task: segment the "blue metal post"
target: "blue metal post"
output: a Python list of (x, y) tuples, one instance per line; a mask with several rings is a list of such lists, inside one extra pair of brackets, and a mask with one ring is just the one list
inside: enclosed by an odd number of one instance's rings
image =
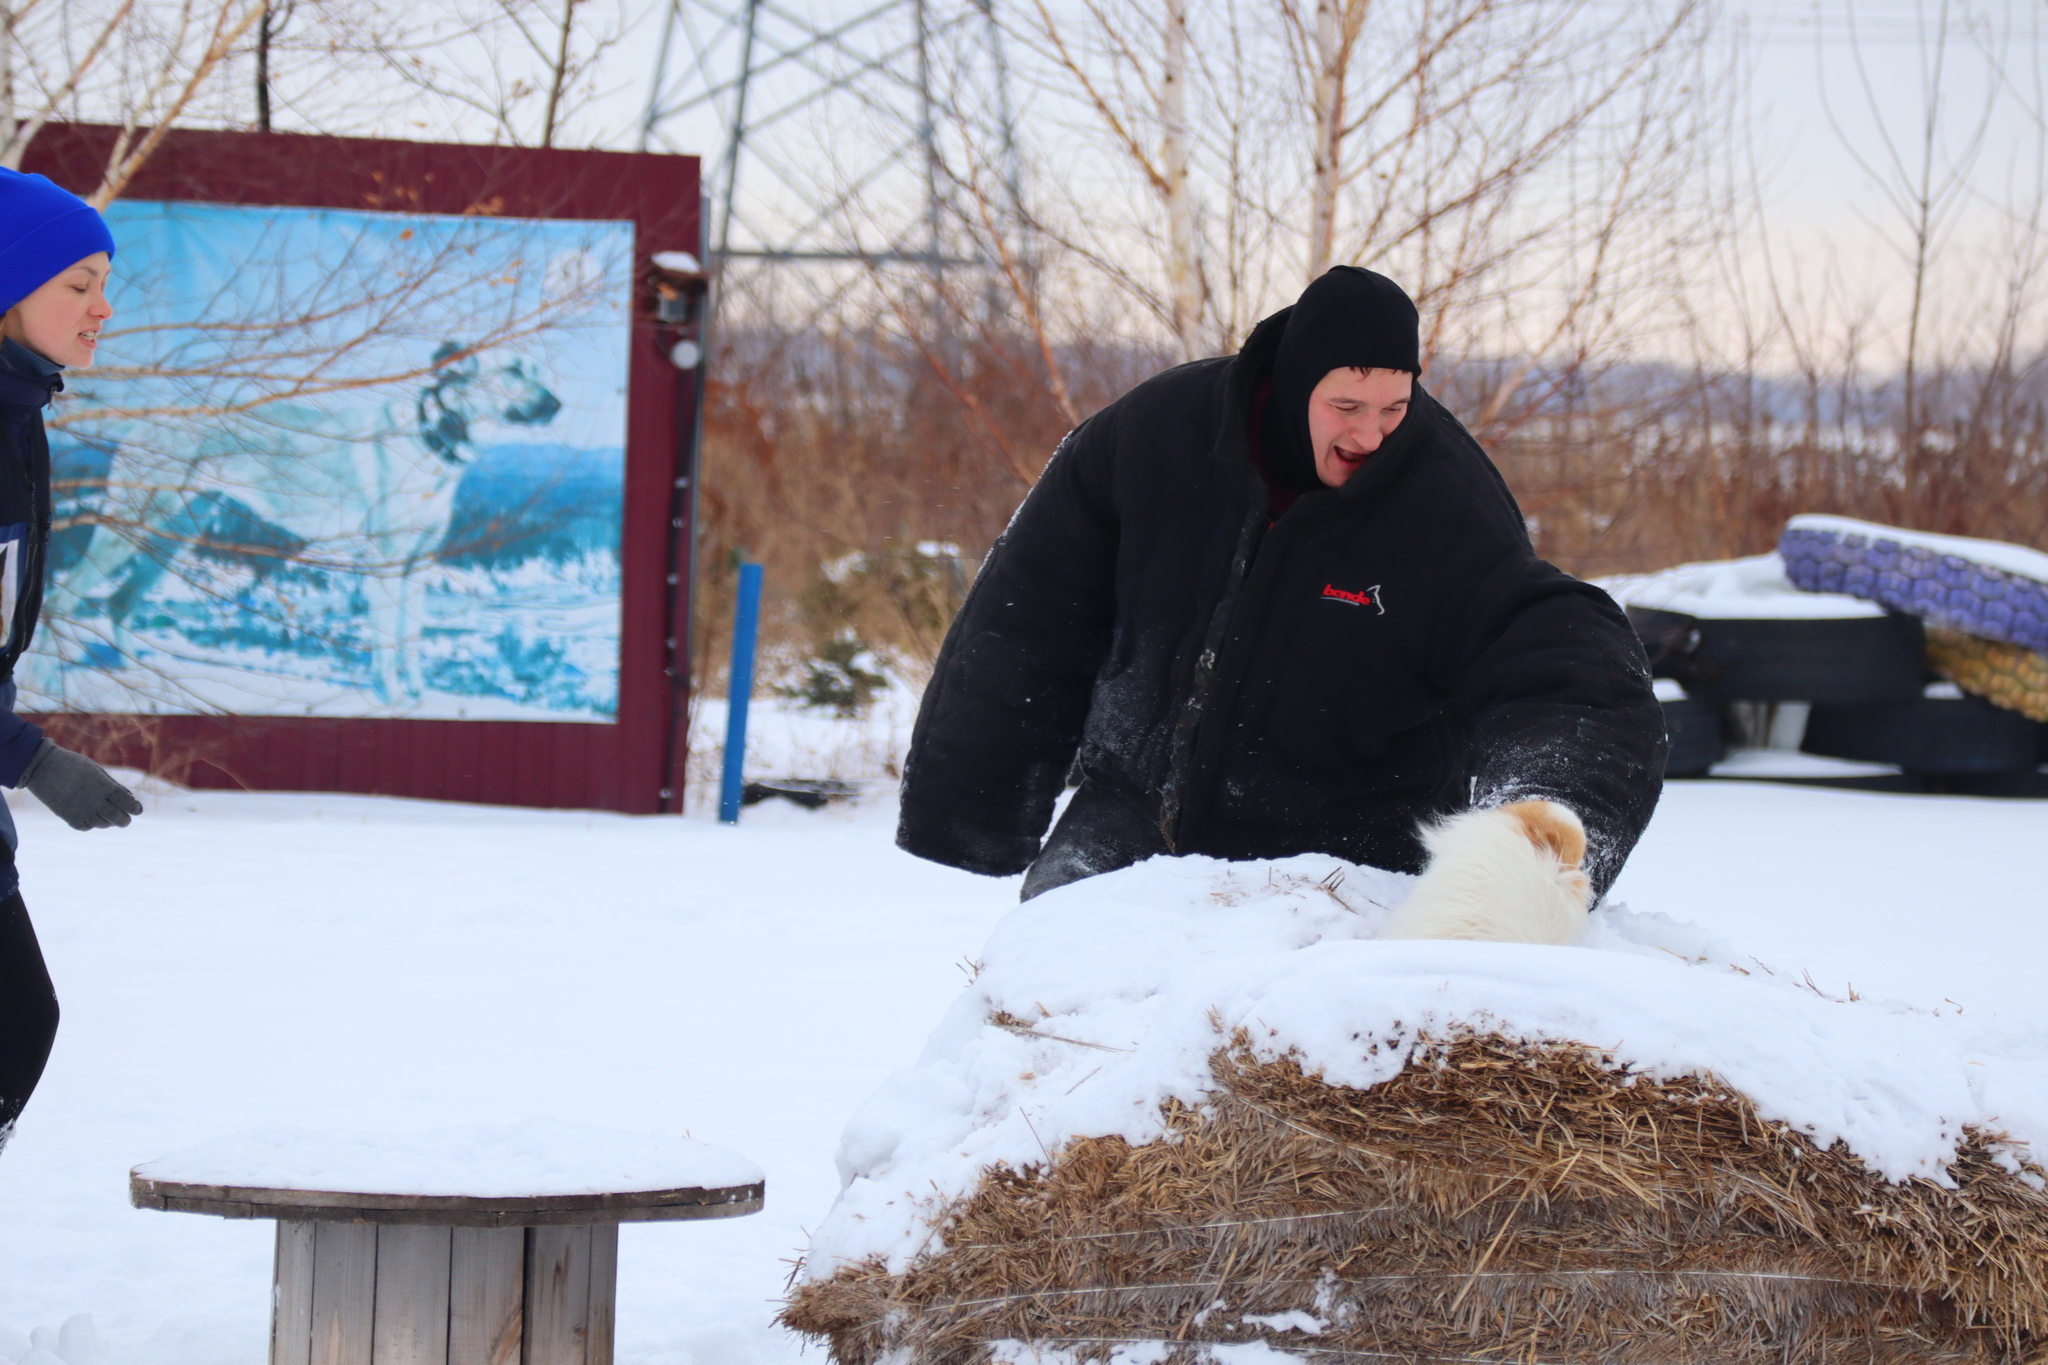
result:
[(721, 823), (737, 824), (742, 804), (743, 770), (749, 702), (752, 687), (763, 576), (761, 564), (741, 564), (728, 689), (729, 699), (719, 813)]

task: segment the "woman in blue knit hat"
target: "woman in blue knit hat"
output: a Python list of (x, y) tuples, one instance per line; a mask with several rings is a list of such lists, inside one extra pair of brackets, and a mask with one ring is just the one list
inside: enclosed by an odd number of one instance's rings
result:
[[(0, 785), (25, 787), (76, 830), (126, 825), (142, 808), (131, 792), (90, 759), (57, 745), (15, 713), (14, 665), (31, 641), (42, 597), (51, 512), (50, 467), (42, 411), (63, 388), (62, 369), (93, 365), (101, 328), (112, 312), (105, 290), (116, 245), (98, 211), (45, 178), (0, 168)], [(12, 819), (0, 803), (0, 1148), (5, 1142), (42, 1072), (58, 1023), (58, 1003), (20, 893), (14, 858), (18, 840)]]

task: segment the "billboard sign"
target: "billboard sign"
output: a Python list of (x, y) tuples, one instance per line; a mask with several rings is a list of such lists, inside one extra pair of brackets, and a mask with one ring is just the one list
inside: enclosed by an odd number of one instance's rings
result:
[(635, 255), (634, 223), (169, 201), (119, 201), (106, 214), (120, 247), (99, 368), (74, 373), (50, 435), (58, 504), (44, 632), (19, 672), (25, 707), (50, 712), (615, 723), (620, 710), (621, 546)]

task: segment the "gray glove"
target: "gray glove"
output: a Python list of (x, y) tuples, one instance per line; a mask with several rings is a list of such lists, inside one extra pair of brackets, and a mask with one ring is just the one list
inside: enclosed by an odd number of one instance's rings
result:
[(61, 747), (45, 738), (27, 764), (18, 785), (25, 788), (74, 829), (82, 830), (129, 825), (132, 816), (142, 814), (143, 807), (130, 790), (110, 776), (101, 766), (87, 757)]

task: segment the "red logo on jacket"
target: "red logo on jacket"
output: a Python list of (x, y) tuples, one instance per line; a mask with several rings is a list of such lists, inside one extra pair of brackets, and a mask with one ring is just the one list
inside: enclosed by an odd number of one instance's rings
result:
[(1375, 608), (1380, 615), (1386, 611), (1380, 596), (1380, 585), (1374, 585), (1366, 589), (1353, 591), (1339, 588), (1332, 584), (1326, 584), (1321, 594), (1322, 599), (1337, 601), (1352, 605)]

